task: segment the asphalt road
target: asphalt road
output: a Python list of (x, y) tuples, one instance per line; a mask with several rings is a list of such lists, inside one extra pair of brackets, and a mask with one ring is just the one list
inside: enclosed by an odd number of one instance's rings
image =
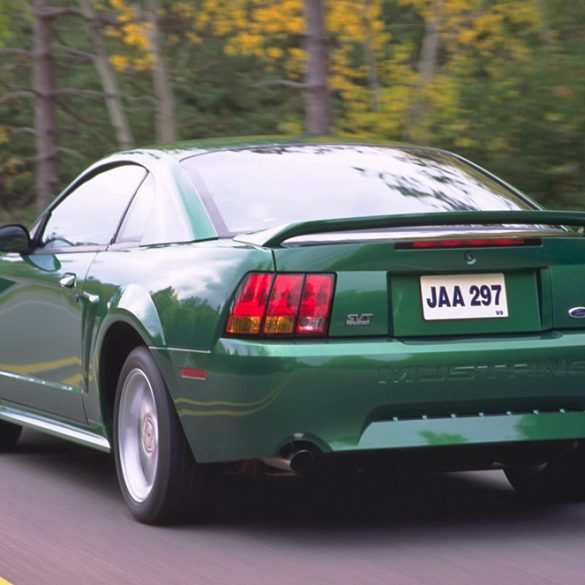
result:
[(31, 432), (25, 432), (16, 452), (0, 455), (0, 577), (15, 585), (72, 584), (279, 584), (395, 584), (399, 585), (558, 584), (585, 584), (585, 504), (546, 506), (523, 503), (513, 494), (501, 472), (385, 476), (383, 480), (360, 476), (348, 483), (335, 480), (317, 483), (280, 478), (256, 481), (233, 477), (216, 493), (216, 502), (206, 524), (161, 528), (145, 527), (131, 520), (118, 493), (112, 461), (107, 456)]

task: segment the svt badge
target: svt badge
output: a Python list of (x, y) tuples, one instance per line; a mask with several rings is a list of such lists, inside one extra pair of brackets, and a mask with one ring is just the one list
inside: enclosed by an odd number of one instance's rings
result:
[(360, 314), (348, 314), (346, 317), (346, 326), (354, 327), (357, 326), (369, 326), (371, 323), (371, 319), (374, 315), (371, 313), (362, 313)]

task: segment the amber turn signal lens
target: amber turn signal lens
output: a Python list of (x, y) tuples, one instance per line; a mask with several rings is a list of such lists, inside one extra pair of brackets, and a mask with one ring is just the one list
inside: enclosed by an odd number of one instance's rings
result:
[(304, 278), (303, 274), (296, 274), (292, 275), (277, 275), (273, 286), (268, 305), (265, 322), (263, 330), (265, 334), (272, 335), (291, 335), (294, 331), (294, 327), (299, 305)]

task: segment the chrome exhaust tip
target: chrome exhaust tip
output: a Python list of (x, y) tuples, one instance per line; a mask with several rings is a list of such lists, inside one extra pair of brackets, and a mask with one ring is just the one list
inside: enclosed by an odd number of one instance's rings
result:
[(303, 473), (309, 470), (314, 460), (314, 454), (309, 449), (303, 449), (291, 452), (287, 457), (266, 457), (261, 459), (263, 463), (273, 468), (286, 471), (291, 471), (295, 473)]

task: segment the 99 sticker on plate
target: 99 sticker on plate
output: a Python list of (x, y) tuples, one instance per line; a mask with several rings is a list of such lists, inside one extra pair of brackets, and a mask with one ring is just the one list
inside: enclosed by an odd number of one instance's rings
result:
[(508, 318), (508, 309), (504, 274), (500, 273), (494, 274), (478, 274), (427, 276), (420, 276), (420, 286), (424, 320), (447, 320), (489, 318)]

